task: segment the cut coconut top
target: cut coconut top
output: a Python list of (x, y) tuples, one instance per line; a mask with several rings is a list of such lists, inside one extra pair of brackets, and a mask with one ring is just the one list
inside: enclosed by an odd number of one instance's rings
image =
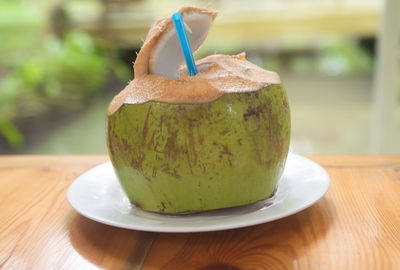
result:
[[(113, 114), (124, 104), (139, 104), (149, 101), (153, 101), (177, 104), (194, 104), (212, 102), (227, 93), (247, 92), (256, 91), (271, 84), (280, 84), (280, 78), (276, 73), (265, 70), (247, 61), (244, 53), (235, 56), (219, 55), (212, 55), (196, 62), (199, 73), (195, 76), (189, 76), (184, 67), (178, 68), (184, 59), (171, 17), (166, 17), (155, 22), (152, 26), (134, 65), (135, 73), (135, 79), (128, 84), (112, 101), (108, 109), (108, 115)], [(183, 7), (179, 11), (182, 15), (184, 21), (190, 29), (188, 35), (192, 49), (197, 50), (205, 38), (217, 13), (209, 10), (190, 7)]]
[(280, 84), (281, 81), (277, 73), (265, 70), (251, 63), (245, 59), (245, 53), (232, 56), (226, 55), (212, 55), (196, 62), (199, 72), (196, 76), (189, 76), (184, 68), (180, 68), (180, 74), (179, 79), (175, 80), (155, 75), (144, 75), (136, 78), (127, 85), (112, 101), (108, 109), (108, 116), (117, 111), (124, 104), (138, 104), (152, 101), (176, 104), (195, 104), (212, 102), (227, 93), (250, 92), (259, 90), (271, 84)]
[[(171, 79), (178, 79), (178, 67), (183, 63), (184, 58), (174, 26), (171, 16), (163, 18), (156, 20), (151, 27), (144, 43), (138, 55), (134, 66), (135, 74), (135, 78), (145, 75), (151, 74), (164, 77)], [(191, 7), (183, 7), (178, 11), (182, 16), (185, 24), (188, 37), (192, 50), (196, 51), (200, 46), (206, 37), (214, 19), (218, 12), (210, 10)]]

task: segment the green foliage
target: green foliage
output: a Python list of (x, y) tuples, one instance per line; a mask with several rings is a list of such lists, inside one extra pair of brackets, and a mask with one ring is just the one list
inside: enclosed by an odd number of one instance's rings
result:
[(359, 74), (368, 73), (372, 72), (373, 64), (372, 55), (363, 48), (353, 40), (344, 39), (337, 42), (334, 42), (323, 48), (321, 52), (321, 56), (319, 60), (318, 66), (321, 71), (329, 75), (352, 74)]
[(16, 148), (22, 146), (23, 142), (24, 142), (24, 138), (22, 134), (15, 125), (11, 122), (7, 120), (0, 117), (0, 132), (7, 140), (11, 146)]
[(13, 68), (7, 71), (0, 84), (0, 114), (2, 118), (0, 122), (0, 133), (7, 140), (9, 144), (15, 147), (21, 146), (23, 141), (22, 135), (13, 123), (17, 118), (32, 117), (42, 114), (55, 111), (59, 113), (66, 112), (82, 107), (85, 102), (96, 93), (103, 90), (109, 79), (110, 70), (117, 69), (120, 76), (127, 76), (126, 68), (121, 63), (113, 60), (97, 47), (91, 38), (85, 33), (81, 31), (70, 31), (62, 40), (50, 35), (45, 37), (40, 47), (31, 55), (22, 61), (15, 63)]
[(24, 139), (22, 132), (18, 128), (18, 123), (27, 118), (37, 118), (46, 114), (57, 114), (66, 113), (82, 107), (88, 102), (93, 95), (100, 93), (105, 87), (110, 77), (115, 76), (126, 79), (128, 75), (128, 68), (117, 60), (112, 57), (112, 50), (105, 50), (87, 34), (81, 31), (72, 31), (68, 33), (61, 39), (54, 36), (48, 32), (48, 14), (54, 3), (44, 1), (0, 0), (0, 141), (5, 141), (13, 147), (19, 147), (23, 145)]
[(313, 73), (332, 76), (346, 75), (369, 74), (372, 72), (373, 66), (373, 56), (356, 42), (357, 41), (345, 38), (338, 38), (340, 39), (333, 40), (327, 39), (316, 51), (314, 56), (306, 55), (299, 55), (294, 57), (291, 61), (290, 66), (295, 73)]
[(45, 17), (41, 11), (29, 1), (11, 0), (0, 0), (0, 65), (3, 67), (12, 68), (40, 46), (43, 26), (45, 25)]

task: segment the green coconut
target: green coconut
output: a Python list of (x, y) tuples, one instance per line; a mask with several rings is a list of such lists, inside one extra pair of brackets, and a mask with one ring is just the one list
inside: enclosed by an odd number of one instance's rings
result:
[[(109, 107), (107, 117), (107, 139), (109, 155), (121, 185), (132, 203), (144, 210), (160, 213), (183, 214), (238, 206), (250, 204), (273, 196), (284, 168), (289, 146), (290, 134), (290, 115), (286, 93), (277, 74), (260, 68), (246, 60), (244, 54), (231, 56), (223, 55), (213, 55), (196, 62), (200, 73), (193, 77), (188, 76), (184, 68), (177, 68), (183, 59), (177, 59), (173, 72), (155, 68), (160, 62), (160, 58), (170, 50), (175, 37), (170, 18), (166, 17), (153, 24), (159, 31), (150, 30), (149, 34), (135, 64), (135, 79), (113, 99)], [(189, 38), (193, 48), (198, 48), (205, 37), (216, 13), (208, 10), (186, 7), (179, 10), (191, 32)], [(191, 22), (205, 26), (194, 28)]]

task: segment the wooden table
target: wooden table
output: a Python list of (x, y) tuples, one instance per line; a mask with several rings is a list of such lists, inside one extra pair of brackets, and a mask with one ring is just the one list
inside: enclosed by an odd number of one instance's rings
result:
[(9, 269), (95, 269), (99, 268), (116, 269), (312, 269), (400, 269), (400, 156), (310, 156), (314, 160), (325, 167), (331, 177), (331, 187), (327, 194), (313, 206), (287, 218), (264, 224), (245, 228), (217, 232), (199, 233), (151, 233), (115, 228), (92, 221), (77, 214), (69, 205), (66, 198), (67, 189), (74, 179), (89, 168), (107, 160), (107, 156), (2, 156), (0, 160), (0, 268)]

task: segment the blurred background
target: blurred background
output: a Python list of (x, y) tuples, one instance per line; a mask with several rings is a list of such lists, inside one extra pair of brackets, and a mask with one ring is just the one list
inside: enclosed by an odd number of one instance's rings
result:
[(195, 58), (201, 58), (212, 53), (235, 54), (245, 51), (249, 60), (265, 68), (279, 73), (288, 93), (292, 115), (292, 152), (305, 154), (400, 154), (400, 72), (399, 67), (400, 5), (398, 0), (256, 0), (249, 1), (229, 0), (204, 1), (137, 0), (0, 0), (0, 154), (106, 154), (105, 119), (108, 103), (133, 77), (133, 63), (153, 20), (171, 13), (184, 4), (220, 10), (208, 37)]

